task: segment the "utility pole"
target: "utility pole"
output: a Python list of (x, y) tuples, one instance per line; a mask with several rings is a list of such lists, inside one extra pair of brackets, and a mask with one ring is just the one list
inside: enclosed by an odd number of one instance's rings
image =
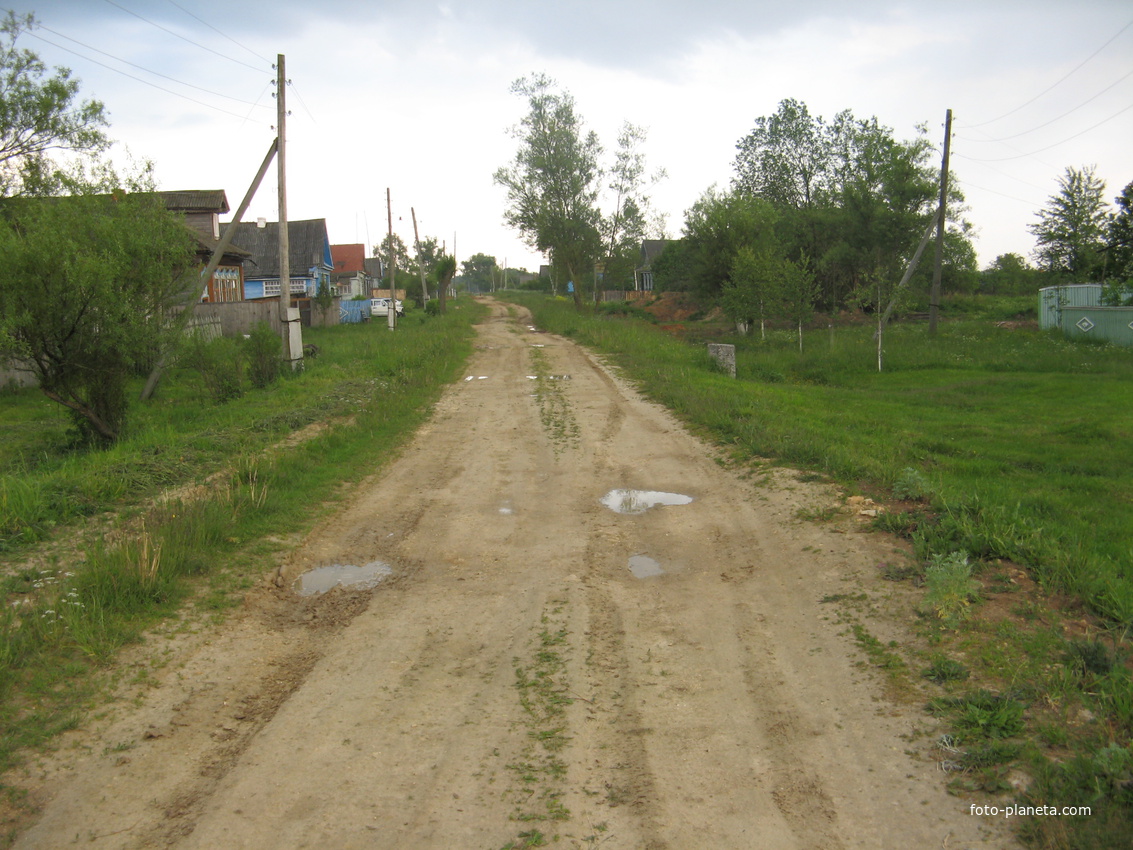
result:
[(423, 301), (428, 301), (428, 296), (425, 272), (423, 262), (417, 222), (415, 214), (415, 208), (411, 207), (411, 214), (414, 228), (415, 244), (418, 259), (422, 288)]
[(396, 253), (393, 240), (392, 212), (390, 190), (387, 186), (388, 245), (389, 261), (389, 281), (390, 303), (387, 313), (388, 329), (392, 331), (396, 329)]
[(929, 333), (934, 334), (937, 328), (940, 301), (944, 235), (946, 222), (946, 200), (947, 196), (952, 116), (952, 110), (948, 109), (946, 113), (945, 133), (940, 181), (940, 193), (934, 266), (930, 302)]
[(284, 358), (294, 371), (302, 367), (302, 331), (298, 319), (297, 310), (292, 313), (289, 255), (289, 229), (287, 213), (286, 162), (286, 119), (287, 115), (285, 92), (286, 87), (285, 58), (283, 54), (277, 54), (277, 129), (278, 149), (277, 153), (279, 270), (280, 276), (279, 317), (282, 327)]

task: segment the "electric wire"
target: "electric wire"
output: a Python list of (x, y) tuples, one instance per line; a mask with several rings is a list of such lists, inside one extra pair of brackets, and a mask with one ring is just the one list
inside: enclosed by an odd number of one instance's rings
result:
[[(959, 136), (966, 140), (980, 142), (1003, 142), (1019, 138), (1044, 128), (1062, 119), (1087, 105), (1133, 75), (1133, 71), (1130, 71), (1091, 97), (1071, 109), (1044, 123), (1020, 133), (996, 139), (973, 139), (969, 137)], [(983, 125), (970, 125), (975, 128)]]
[(188, 38), (129, 9), (112, 0), (104, 0), (109, 4), (149, 24), (208, 52), (255, 71), (262, 73), (265, 69), (247, 63)]
[(192, 12), (182, 6), (174, 0), (168, 0), (168, 2), (183, 12), (236, 45), (267, 64), (271, 64), (271, 60), (267, 59), (221, 30), (213, 26)]
[(1133, 104), (1129, 104), (1109, 117), (1071, 136), (1040, 149), (1026, 153), (1022, 153), (1015, 156), (996, 158), (986, 158), (962, 157), (977, 162), (1002, 162), (1034, 156), (1057, 147), (1078, 138), (1119, 117), (1133, 108)]
[(58, 44), (35, 33), (29, 31), (27, 34), (59, 49), (73, 54), (116, 73), (167, 93), (236, 118), (246, 118), (239, 114), (164, 87), (111, 66), (98, 60), (83, 55), (63, 45)]
[(999, 121), (1014, 114), (1033, 103), (1058, 86), (1092, 60), (1107, 47), (1133, 25), (1132, 19), (1113, 36), (1078, 65), (1050, 86), (1029, 100), (1012, 110), (996, 118), (978, 124), (970, 125), (972, 128), (985, 126)]
[[(41, 24), (38, 28), (92, 51), (145, 72), (202, 92), (246, 105), (255, 106), (259, 105), (248, 101), (198, 86), (137, 64), (80, 41)], [(72, 50), (75, 55), (82, 55)]]

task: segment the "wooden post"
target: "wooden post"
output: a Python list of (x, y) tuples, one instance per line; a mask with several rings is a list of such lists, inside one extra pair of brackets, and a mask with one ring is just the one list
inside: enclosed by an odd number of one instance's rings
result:
[(277, 54), (277, 127), (278, 149), (277, 167), (278, 187), (278, 237), (280, 282), (279, 313), (282, 329), (284, 360), (290, 364), (293, 370), (300, 367), (302, 358), (302, 347), (301, 338), (296, 347), (292, 328), (289, 251), (289, 230), (287, 208), (286, 167), (286, 85), (285, 58), (283, 54)]
[(935, 333), (937, 328), (941, 285), (943, 249), (946, 220), (946, 202), (948, 186), (948, 173), (949, 169), (952, 110), (948, 109), (946, 113), (945, 133), (940, 181), (939, 217), (937, 223), (937, 235), (935, 249), (935, 259), (930, 301), (929, 333)]
[(396, 253), (394, 247), (390, 190), (387, 186), (387, 207), (388, 229), (389, 279), (390, 305), (387, 312), (387, 320), (388, 330), (396, 330)]

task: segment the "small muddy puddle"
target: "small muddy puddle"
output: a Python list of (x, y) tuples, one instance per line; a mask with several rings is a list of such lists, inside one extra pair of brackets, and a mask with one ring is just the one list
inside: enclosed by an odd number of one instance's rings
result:
[(635, 555), (630, 557), (629, 562), (629, 569), (634, 576), (639, 579), (654, 577), (665, 573), (659, 562), (652, 558), (644, 555)]
[(647, 491), (627, 489), (616, 489), (611, 491), (599, 500), (601, 504), (618, 513), (625, 514), (640, 514), (656, 506), (686, 505), (692, 502), (693, 498), (689, 496), (680, 494), (654, 491)]
[(384, 562), (375, 561), (361, 566), (335, 564), (315, 569), (300, 575), (294, 584), (294, 589), (302, 596), (310, 596), (326, 592), (337, 586), (358, 590), (371, 589), (393, 573), (392, 568)]

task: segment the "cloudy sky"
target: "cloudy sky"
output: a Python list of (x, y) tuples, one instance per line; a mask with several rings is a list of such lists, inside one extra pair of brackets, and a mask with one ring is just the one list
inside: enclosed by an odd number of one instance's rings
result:
[[(1028, 229), (1067, 167), (1095, 166), (1111, 200), (1133, 177), (1133, 5), (1127, 0), (955, 0), (945, 3), (862, 0), (796, 0), (792, 3), (724, 0), (446, 0), (43, 0), (13, 4), (15, 12), (33, 12), (42, 26), (20, 40), (52, 66), (68, 66), (81, 81), (83, 94), (105, 103), (120, 153), (154, 161), (161, 189), (224, 189), (235, 209), (275, 135), (274, 61), (286, 56), (289, 218), (326, 218), (331, 242), (376, 244), (387, 231), (386, 190), (391, 192), (395, 232), (411, 245), (413, 207), (423, 236), (434, 236), (462, 259), (480, 251), (533, 271), (542, 260), (502, 223), (504, 195), (491, 178), (516, 152), (509, 131), (525, 114), (524, 102), (508, 90), (517, 77), (545, 72), (575, 97), (580, 114), (611, 150), (624, 120), (648, 129), (647, 162), (668, 172), (652, 195), (671, 236), (679, 236), (686, 209), (710, 186), (731, 183), (736, 142), (785, 98), (795, 98), (826, 119), (847, 108), (860, 118), (875, 116), (899, 138), (912, 138), (921, 124), (940, 147), (946, 109), (954, 110), (953, 169), (968, 199), (981, 266), (1010, 251), (1028, 256), (1035, 245)], [(246, 217), (278, 218), (273, 170)]]

